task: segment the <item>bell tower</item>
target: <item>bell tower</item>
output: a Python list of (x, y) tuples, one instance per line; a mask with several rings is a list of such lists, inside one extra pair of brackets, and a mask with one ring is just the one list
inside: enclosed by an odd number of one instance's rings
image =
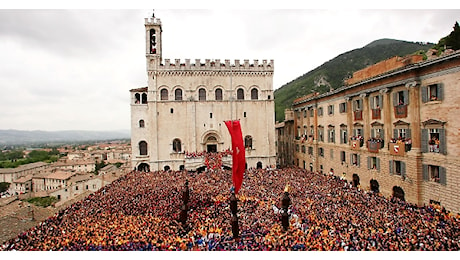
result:
[(161, 22), (159, 18), (155, 18), (154, 12), (150, 18), (145, 18), (145, 22), (146, 44), (146, 49), (147, 69), (148, 71), (155, 70), (161, 62), (162, 58), (162, 33)]

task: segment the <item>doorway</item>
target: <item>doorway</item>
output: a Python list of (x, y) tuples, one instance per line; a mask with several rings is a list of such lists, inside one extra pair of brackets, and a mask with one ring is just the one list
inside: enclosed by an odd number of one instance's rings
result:
[(353, 188), (354, 187), (358, 187), (359, 184), (360, 186), (360, 179), (358, 175), (357, 174), (353, 174), (352, 179)]
[(393, 197), (397, 198), (403, 201), (405, 201), (405, 194), (402, 188), (398, 186), (394, 186), (393, 189)]
[(379, 193), (379, 184), (377, 180), (373, 179), (371, 179), (370, 182), (370, 187), (371, 191), (373, 191), (375, 193)]
[(138, 171), (145, 172), (149, 172), (150, 170), (150, 168), (148, 164), (146, 163), (141, 163), (137, 168)]
[(217, 151), (217, 145), (215, 144), (208, 144), (207, 147), (207, 152), (210, 153), (216, 153)]

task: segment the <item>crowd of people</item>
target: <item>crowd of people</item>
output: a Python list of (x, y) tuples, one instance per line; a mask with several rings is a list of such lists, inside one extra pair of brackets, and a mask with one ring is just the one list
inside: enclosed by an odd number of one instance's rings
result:
[[(40, 224), (10, 240), (0, 247), (1, 250), (85, 250), (155, 250), (188, 251), (255, 250), (259, 251), (308, 250), (349, 251), (374, 250), (460, 250), (460, 217), (430, 205), (419, 207), (397, 199), (388, 199), (377, 193), (359, 190), (346, 181), (334, 176), (313, 172), (298, 168), (280, 169), (250, 169), (245, 172), (243, 185), (238, 194), (238, 209), (239, 237), (235, 239), (232, 231), (229, 198), (231, 194), (231, 171), (220, 169), (200, 173), (184, 171), (131, 172), (84, 199), (57, 213)], [(287, 185), (291, 202), (289, 209), (290, 223), (287, 231), (282, 229), (280, 217), (280, 201)], [(190, 189), (186, 225), (179, 222), (183, 193), (186, 180)]]

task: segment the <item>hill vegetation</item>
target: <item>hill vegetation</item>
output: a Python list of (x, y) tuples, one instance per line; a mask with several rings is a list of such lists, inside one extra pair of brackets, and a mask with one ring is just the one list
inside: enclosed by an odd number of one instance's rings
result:
[(344, 79), (350, 77), (354, 72), (383, 60), (396, 56), (404, 56), (420, 52), (423, 53), (436, 45), (432, 43), (409, 42), (391, 39), (381, 39), (372, 42), (361, 48), (344, 53), (325, 63), (311, 71), (282, 86), (274, 92), (275, 100), (275, 112), (277, 121), (284, 121), (284, 108), (290, 108), (294, 99), (315, 92), (324, 93), (332, 89), (342, 87)]

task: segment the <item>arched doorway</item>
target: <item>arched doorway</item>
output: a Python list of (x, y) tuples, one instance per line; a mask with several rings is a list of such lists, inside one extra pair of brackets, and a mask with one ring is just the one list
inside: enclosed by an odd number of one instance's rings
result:
[(213, 131), (209, 131), (203, 135), (202, 139), (203, 141), (203, 149), (208, 152), (213, 153), (219, 152), (218, 151), (218, 146), (220, 138), (217, 132), (212, 130)]
[(164, 165), (164, 171), (169, 171), (170, 170), (170, 166), (166, 165), (165, 167)]
[(181, 171), (185, 170), (185, 166), (184, 165), (180, 165), (179, 168), (180, 172)]
[(370, 187), (371, 191), (373, 191), (375, 193), (379, 193), (379, 184), (377, 180), (371, 179), (370, 182)]
[(257, 169), (262, 169), (262, 162), (258, 161), (260, 162), (257, 162)]
[(359, 184), (360, 186), (360, 179), (358, 175), (357, 174), (353, 174), (352, 179), (352, 183), (353, 187), (358, 187)]
[(393, 197), (397, 198), (403, 201), (405, 201), (405, 194), (402, 188), (398, 186), (394, 186), (393, 189)]
[(148, 164), (146, 163), (141, 163), (137, 168), (138, 171), (145, 172), (149, 172), (150, 170), (150, 168)]

